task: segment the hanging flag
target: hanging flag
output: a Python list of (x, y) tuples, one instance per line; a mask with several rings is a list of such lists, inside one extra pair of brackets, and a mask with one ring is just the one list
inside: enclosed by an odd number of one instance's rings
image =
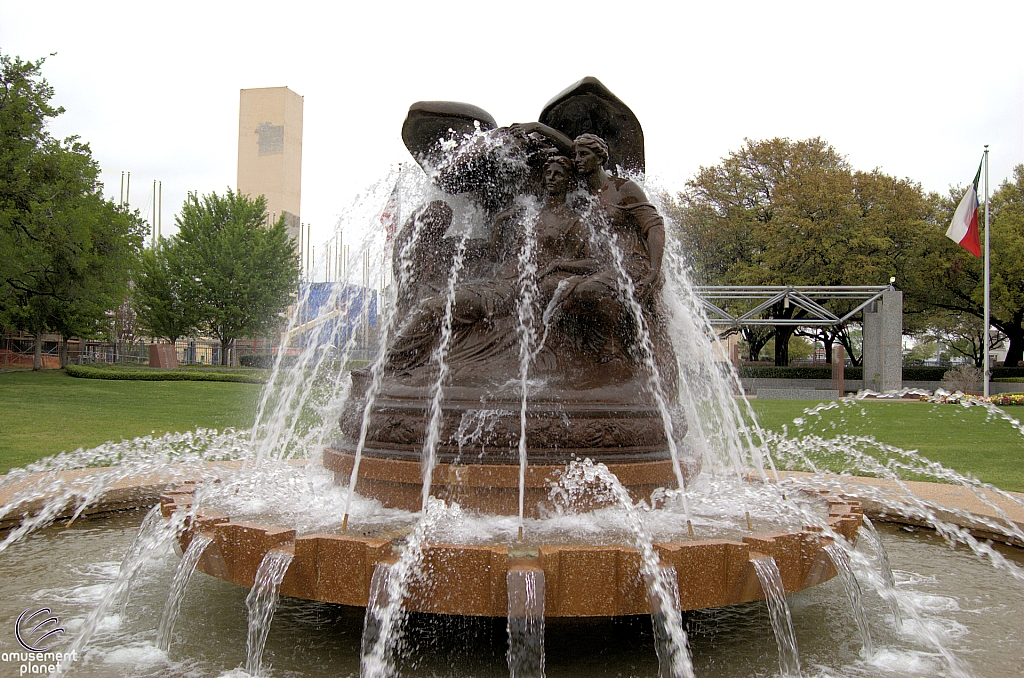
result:
[(946, 236), (958, 244), (976, 257), (981, 257), (981, 247), (978, 223), (978, 214), (979, 204), (977, 192), (982, 169), (980, 165), (973, 182), (960, 202), (955, 212), (950, 225), (946, 232)]
[(381, 215), (380, 221), (385, 231), (386, 238), (386, 242), (390, 243), (397, 231), (400, 204), (398, 191), (399, 191), (397, 181), (392, 191)]

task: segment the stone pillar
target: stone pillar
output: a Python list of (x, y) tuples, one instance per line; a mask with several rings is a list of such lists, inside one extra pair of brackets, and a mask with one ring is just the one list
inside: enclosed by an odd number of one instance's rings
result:
[(883, 292), (882, 299), (866, 308), (864, 314), (863, 339), (863, 362), (864, 388), (881, 392), (902, 389), (902, 324), (903, 292), (890, 288)]
[(833, 345), (832, 352), (832, 362), (831, 366), (832, 378), (832, 389), (837, 391), (838, 397), (842, 398), (844, 394), (844, 382), (845, 354), (843, 344)]

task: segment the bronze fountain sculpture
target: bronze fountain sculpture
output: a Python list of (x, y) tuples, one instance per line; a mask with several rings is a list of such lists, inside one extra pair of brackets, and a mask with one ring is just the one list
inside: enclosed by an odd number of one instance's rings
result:
[[(435, 357), (446, 307), (446, 285), (459, 245), (461, 274), (452, 299), (437, 476), (432, 491), (465, 507), (515, 514), (517, 447), (520, 441), (520, 319), (517, 315), (524, 263), (530, 265), (536, 291), (530, 301), (537, 334), (529, 365), (530, 388), (526, 416), (526, 452), (532, 472), (525, 513), (536, 517), (550, 475), (575, 457), (608, 464), (638, 498), (676, 480), (675, 463), (685, 478), (700, 469), (697, 459), (671, 460), (667, 430), (679, 441), (686, 435), (685, 419), (676, 412), (667, 428), (662, 410), (672, 407), (676, 362), (659, 305), (665, 223), (636, 182), (609, 173), (604, 166), (615, 159), (636, 170), (643, 168), (642, 131), (627, 107), (591, 77), (556, 98), (541, 115), (542, 122), (499, 127), (477, 107), (441, 101), (413, 104), (403, 130), (403, 140), (435, 184), (469, 202), (492, 227), (487, 237), (464, 239), (450, 233), (457, 217), (446, 200), (436, 199), (411, 216), (397, 236), (394, 249), (398, 320), (369, 417), (356, 490), (399, 508), (419, 509), (420, 478), (400, 492), (398, 460), (418, 465), (427, 434), (427, 408), (439, 368)], [(325, 463), (342, 474), (350, 470), (363, 420), (364, 399), (352, 398), (342, 417), (342, 429), (352, 446), (329, 451)], [(493, 412), (487, 434), (471, 452), (457, 442), (468, 412)], [(586, 122), (578, 120), (580, 98), (591, 118), (605, 122), (596, 130), (622, 144), (614, 148), (592, 130), (568, 136)], [(370, 370), (354, 373), (355, 393), (364, 393), (373, 381)], [(476, 484), (462, 477), (466, 463), (483, 482)], [(526, 239), (531, 240), (530, 262), (520, 261)], [(651, 384), (652, 363), (661, 384)]]

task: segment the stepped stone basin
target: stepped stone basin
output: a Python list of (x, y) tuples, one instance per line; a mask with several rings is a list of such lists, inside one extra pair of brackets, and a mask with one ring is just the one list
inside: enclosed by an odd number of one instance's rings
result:
[[(456, 615), (505, 617), (508, 613), (506, 577), (510, 570), (543, 570), (546, 582), (545, 617), (607, 617), (650, 613), (638, 552), (625, 545), (542, 545), (528, 552), (517, 552), (504, 545), (475, 545), (439, 543), (425, 547), (424, 568), (431, 573), (429, 582), (415, 583), (403, 607), (411, 611)], [(282, 595), (365, 608), (369, 600), (371, 579), (378, 563), (393, 564), (396, 560), (394, 539), (346, 534), (310, 534), (297, 536), (295, 530), (260, 523), (237, 521), (216, 512), (200, 509), (179, 538), (183, 551), (196, 534), (205, 533), (213, 539), (197, 565), (201, 571), (241, 586), (252, 587), (258, 566), (270, 549), (288, 550), (295, 555), (281, 586)], [(751, 561), (768, 556), (775, 558), (787, 594), (830, 580), (837, 572), (823, 550), (833, 539), (810, 527), (796, 531), (755, 533), (738, 540), (714, 539), (654, 543), (663, 566), (675, 566), (681, 610), (717, 607), (765, 599)], [(860, 504), (821, 494), (822, 506), (827, 508), (826, 524), (845, 539), (854, 540), (863, 519)], [(163, 516), (191, 509), (195, 487), (187, 485), (160, 496)]]

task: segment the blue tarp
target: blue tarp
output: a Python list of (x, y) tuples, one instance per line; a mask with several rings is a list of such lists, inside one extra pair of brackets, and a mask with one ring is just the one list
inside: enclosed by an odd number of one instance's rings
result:
[(320, 345), (332, 344), (337, 347), (342, 347), (353, 333), (359, 332), (364, 321), (364, 304), (366, 311), (366, 321), (369, 327), (376, 327), (378, 320), (378, 291), (351, 284), (343, 283), (320, 282), (303, 284), (300, 293), (300, 300), (304, 300), (297, 317), (297, 326), (301, 327), (314, 321), (320, 316), (329, 316), (322, 322), (311, 327), (295, 339), (304, 346), (313, 343)]

